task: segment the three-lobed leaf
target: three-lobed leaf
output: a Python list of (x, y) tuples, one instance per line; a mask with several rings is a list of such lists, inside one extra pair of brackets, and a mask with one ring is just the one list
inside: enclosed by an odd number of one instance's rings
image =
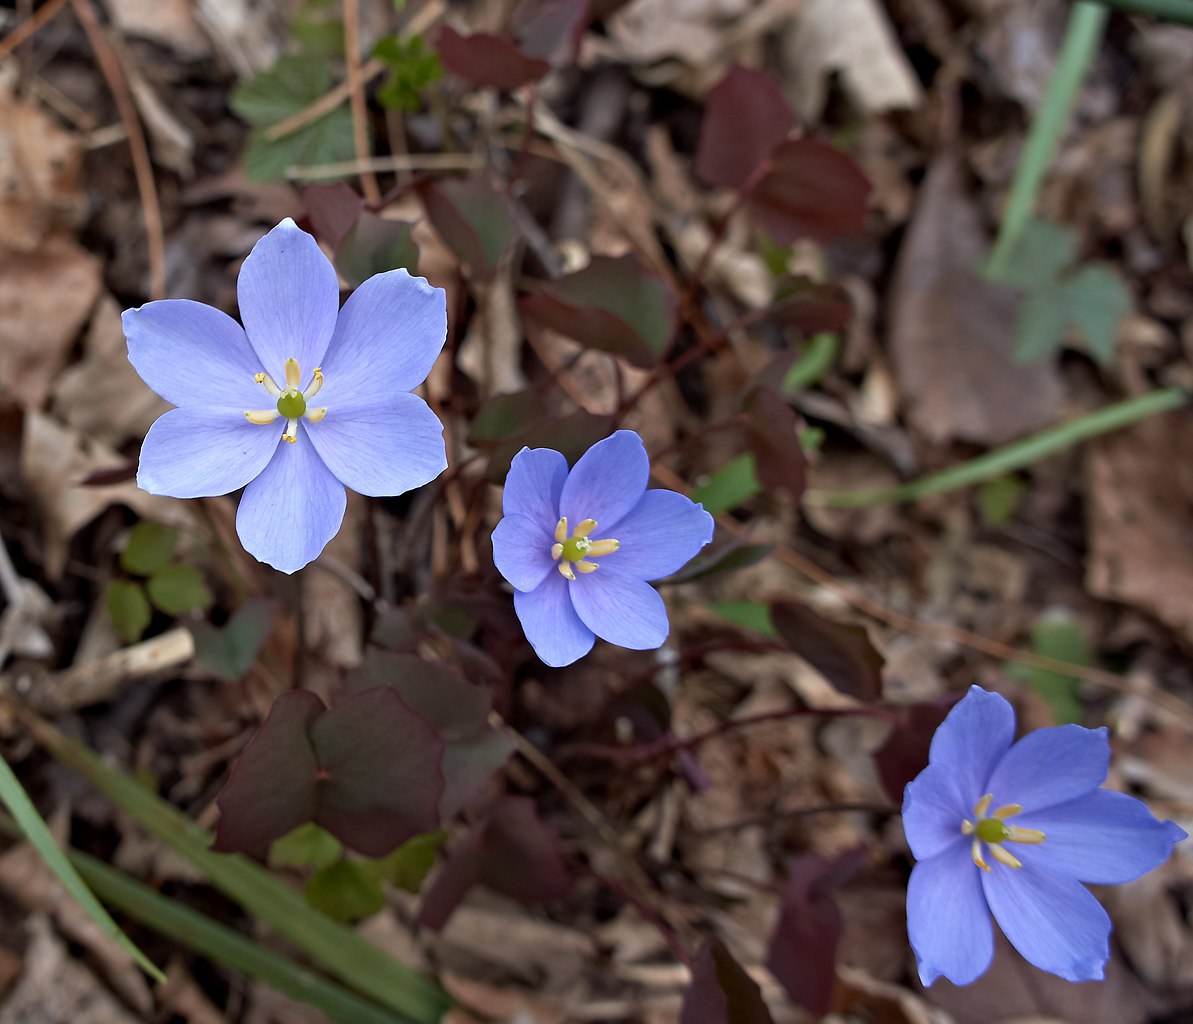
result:
[(773, 602), (771, 610), (773, 628), (788, 647), (811, 665), (836, 689), (861, 700), (875, 700), (881, 697), (884, 659), (873, 645), (864, 626), (838, 622), (824, 617), (803, 604), (788, 600)]
[(141, 584), (135, 581), (123, 580), (112, 580), (107, 585), (105, 592), (105, 602), (109, 617), (117, 633), (125, 643), (135, 643), (141, 638), (152, 618), (152, 611)]
[(149, 599), (156, 608), (168, 614), (179, 615), (209, 607), (214, 601), (214, 596), (206, 584), (201, 573), (194, 567), (176, 564), (166, 566), (153, 574), (147, 582), (146, 587)]
[(178, 538), (178, 530), (149, 520), (143, 520), (135, 525), (130, 532), (128, 540), (120, 556), (121, 566), (128, 572), (142, 576), (149, 576), (166, 566), (173, 557)]

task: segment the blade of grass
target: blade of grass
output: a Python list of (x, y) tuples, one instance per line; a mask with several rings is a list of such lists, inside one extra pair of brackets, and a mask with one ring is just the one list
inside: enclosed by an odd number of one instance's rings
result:
[(1032, 123), (1023, 152), (1016, 168), (998, 237), (986, 267), (986, 274), (997, 281), (1006, 272), (1012, 252), (1031, 215), (1037, 193), (1050, 163), (1074, 100), (1103, 36), (1108, 13), (1107, 8), (1090, 0), (1079, 0), (1073, 6), (1062, 45), (1042, 103)]
[(1108, 7), (1129, 13), (1155, 17), (1161, 19), (1193, 26), (1193, 2), (1189, 0), (1098, 0)]
[(926, 496), (985, 482), (1021, 468), (1090, 438), (1125, 427), (1151, 416), (1177, 409), (1187, 404), (1188, 395), (1178, 387), (1156, 390), (1109, 406), (1073, 420), (1058, 425), (979, 457), (897, 487), (871, 491), (807, 491), (803, 499), (806, 504), (828, 507), (855, 508), (914, 501)]
[(49, 829), (7, 762), (0, 758), (0, 797), (25, 837), (34, 847), (65, 888), (108, 936), (116, 941), (149, 976), (160, 982), (165, 980), (164, 974), (124, 934), (80, 876), (57, 843)]
[(70, 851), (70, 859), (81, 874), (103, 899), (129, 916), (198, 953), (268, 985), (281, 993), (314, 1006), (339, 1024), (408, 1024), (409, 1018), (395, 1015), (279, 955), (180, 903), (164, 896), (94, 858), (77, 851)]
[(100, 759), (94, 752), (33, 715), (21, 714), (22, 721), (55, 759), (80, 773), (150, 833), (192, 863), (217, 888), (313, 958), (332, 975), (385, 1006), (421, 1024), (436, 1024), (452, 1002), (434, 982), (393, 958), (357, 934), (313, 909), (303, 897), (261, 866), (243, 856), (215, 853), (208, 849), (211, 838), (208, 833), (140, 783)]

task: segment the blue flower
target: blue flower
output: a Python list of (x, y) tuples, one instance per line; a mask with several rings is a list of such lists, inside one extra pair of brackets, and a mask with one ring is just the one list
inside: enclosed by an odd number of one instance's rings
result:
[(555, 450), (523, 448), (514, 458), (505, 484), (502, 518), (493, 533), (494, 562), (514, 590), (515, 609), (527, 637), (540, 659), (549, 666), (569, 665), (590, 651), (596, 636), (628, 649), (645, 650), (662, 646), (670, 627), (661, 596), (647, 583), (677, 571), (712, 538), (713, 517), (683, 495), (669, 490), (646, 490), (650, 462), (638, 434), (621, 429), (591, 447), (569, 472), (565, 457)]
[(928, 767), (906, 787), (902, 814), (906, 836), (917, 863), (910, 879), (907, 898), (908, 932), (924, 986), (942, 976), (959, 986), (974, 981), (988, 968), (994, 951), (990, 913), (1015, 948), (1035, 966), (1071, 981), (1101, 980), (1109, 952), (1110, 919), (1083, 883), (1113, 884), (1131, 881), (1161, 864), (1187, 833), (1170, 821), (1157, 821), (1142, 802), (1122, 793), (1099, 788), (1107, 774), (1110, 753), (1105, 729), (1090, 730), (1074, 725), (1041, 729), (1012, 744), (1015, 726), (1013, 709), (1003, 697), (973, 686), (942, 723), (932, 741)]
[(150, 493), (185, 498), (226, 494), (244, 487), (235, 524), (246, 551), (290, 574), (314, 559), (340, 528), (346, 505), (345, 486), (366, 495), (396, 495), (431, 481), (447, 466), (441, 424), (421, 398), (409, 393), (426, 378), (446, 337), (446, 293), (398, 269), (365, 280), (340, 309), (337, 274), (312, 237), (287, 218), (257, 242), (241, 268), (237, 288), (243, 328), (221, 310), (190, 300), (155, 301), (122, 314), (130, 360), (147, 385), (176, 407), (152, 424), (141, 451), (137, 484)]

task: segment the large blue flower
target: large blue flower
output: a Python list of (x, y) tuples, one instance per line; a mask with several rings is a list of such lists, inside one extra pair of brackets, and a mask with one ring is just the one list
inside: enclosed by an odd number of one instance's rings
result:
[(917, 860), (907, 894), (908, 930), (922, 982), (929, 986), (941, 975), (958, 985), (971, 983), (987, 969), (993, 956), (992, 915), (1014, 947), (1035, 966), (1071, 981), (1101, 980), (1109, 952), (1110, 919), (1082, 883), (1116, 884), (1132, 880), (1161, 864), (1186, 833), (1171, 821), (1158, 821), (1140, 800), (1099, 787), (1108, 774), (1109, 748), (1105, 729), (1090, 730), (1074, 725), (1041, 729), (1012, 744), (1015, 726), (1013, 709), (1002, 697), (974, 686), (946, 717), (933, 738), (928, 767), (906, 787), (902, 814), (907, 840)]
[(238, 281), (238, 301), (244, 328), (218, 309), (190, 300), (155, 301), (122, 314), (130, 360), (145, 383), (176, 407), (153, 423), (142, 448), (137, 483), (151, 493), (186, 498), (225, 494), (245, 486), (235, 522), (245, 550), (282, 571), (292, 573), (314, 559), (340, 527), (346, 504), (345, 486), (366, 495), (396, 495), (431, 481), (447, 466), (441, 424), (422, 399), (410, 393), (428, 374), (446, 338), (446, 293), (399, 269), (366, 280), (340, 309), (337, 274), (312, 237), (286, 219), (260, 239), (244, 262)]
[(663, 600), (648, 582), (676, 572), (712, 539), (713, 519), (701, 506), (675, 491), (646, 489), (650, 463), (639, 435), (622, 429), (592, 446), (569, 471), (565, 457), (555, 450), (523, 448), (514, 458), (505, 485), (502, 518), (493, 533), (494, 562), (514, 590), (515, 609), (530, 642), (543, 663), (559, 667), (576, 661), (593, 647), (594, 635), (619, 646), (640, 650), (659, 648), (668, 635), (669, 625)]

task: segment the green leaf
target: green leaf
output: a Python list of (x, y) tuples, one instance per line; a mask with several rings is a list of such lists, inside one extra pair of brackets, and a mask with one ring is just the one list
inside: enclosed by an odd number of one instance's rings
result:
[(1056, 280), (1077, 261), (1077, 234), (1070, 228), (1033, 218), (1027, 224), (1016, 242), (1010, 262), (998, 280), (1009, 285), (1035, 289), (1046, 283)]
[(1008, 524), (1019, 506), (1026, 488), (1024, 483), (1020, 477), (1008, 475), (985, 483), (978, 491), (978, 503), (983, 522), (989, 527), (1002, 527)]
[(131, 531), (126, 545), (120, 556), (121, 565), (128, 572), (143, 576), (149, 576), (166, 565), (173, 556), (178, 536), (176, 529), (149, 520), (145, 520), (138, 523)]
[(760, 492), (761, 485), (757, 475), (755, 459), (753, 453), (745, 453), (728, 462), (697, 487), (692, 494), (692, 499), (702, 504), (709, 513), (715, 516), (739, 505)]
[(351, 987), (421, 1024), (437, 1024), (452, 1003), (437, 985), (343, 925), (337, 924), (308, 905), (304, 897), (264, 868), (242, 856), (210, 852), (211, 835), (139, 783), (102, 760), (97, 754), (44, 723), (38, 723), (34, 734), (57, 760), (79, 772), (145, 829), (191, 863), (213, 885)]
[(334, 18), (314, 17), (295, 18), (290, 27), (290, 34), (305, 57), (330, 58), (340, 58), (344, 51), (344, 25), (342, 20)]
[[(1036, 691), (1047, 703), (1057, 724), (1080, 723), (1084, 717), (1084, 708), (1077, 694), (1078, 681), (1072, 677), (1026, 664), (1008, 663), (1005, 667), (1008, 676)], [(1088, 666), (1091, 662), (1090, 650), (1082, 627), (1076, 620), (1064, 614), (1046, 613), (1034, 625), (1031, 632), (1032, 649), (1036, 654), (1079, 666)]]
[(279, 58), (272, 67), (234, 88), (229, 101), (233, 112), (253, 125), (269, 125), (283, 120), (310, 105), (331, 89), (333, 75), (330, 62), (297, 55), (286, 55)]
[(383, 61), (390, 70), (390, 76), (377, 92), (378, 101), (386, 108), (410, 112), (416, 111), (422, 106), (422, 94), (442, 77), (443, 69), (437, 54), (427, 49), (421, 36), (414, 36), (407, 40), (394, 36), (386, 36), (379, 40), (373, 49), (373, 55)]
[(152, 613), (141, 584), (133, 581), (121, 580), (113, 580), (108, 583), (105, 594), (105, 601), (110, 618), (117, 633), (127, 644), (138, 642), (151, 621)]
[(837, 358), (840, 347), (840, 338), (836, 334), (821, 332), (812, 337), (798, 358), (787, 371), (782, 382), (782, 390), (787, 393), (811, 387), (823, 378), (832, 368)]
[(1109, 365), (1114, 359), (1117, 330), (1123, 318), (1132, 309), (1132, 297), (1121, 277), (1109, 267), (1101, 264), (1083, 266), (1067, 283), (1067, 294), (1071, 320), (1085, 340), (1092, 356), (1103, 365)]
[(63, 886), (97, 924), (99, 928), (129, 954), (144, 971), (157, 981), (164, 982), (166, 977), (127, 937), (96, 898), (61, 849), (7, 762), (0, 758), (0, 797), (25, 837), (34, 847)]
[(336, 252), (336, 267), (353, 288), (376, 274), (400, 268), (407, 269), (412, 275), (417, 273), (419, 251), (411, 235), (413, 225), (406, 222), (385, 219), (363, 209), (355, 223), (348, 231)]
[(750, 567), (761, 561), (769, 555), (774, 546), (770, 544), (746, 544), (738, 542), (731, 542), (711, 552), (699, 554), (689, 563), (672, 575), (658, 582), (670, 584), (685, 583)]
[(346, 989), (271, 951), (262, 944), (237, 933), (175, 900), (162, 895), (122, 873), (83, 853), (72, 851), (69, 856), (79, 871), (101, 897), (129, 916), (201, 955), (265, 984), (279, 992), (313, 1006), (339, 1024), (407, 1024), (407, 1018), (396, 1016)]
[(498, 443), (521, 435), (546, 415), (547, 411), (541, 397), (539, 388), (494, 395), (485, 401), (471, 421), (468, 437), (469, 444)]
[(474, 276), (481, 279), (491, 278), (502, 256), (512, 244), (517, 234), (517, 227), (508, 198), (481, 181), (456, 179), (425, 183), (418, 189), (429, 219), (437, 232), (456, 257), (467, 266)]
[(310, 905), (335, 920), (344, 923), (354, 922), (370, 916), (383, 908), (385, 900), (384, 892), (378, 879), (358, 862), (342, 859), (335, 863), (319, 870), (311, 877), (305, 888), (305, 894)]
[(194, 637), (197, 663), (216, 677), (234, 682), (243, 678), (252, 666), (273, 626), (273, 602), (261, 599), (253, 599), (246, 602), (220, 630), (206, 622), (189, 623), (188, 628)]
[(417, 894), (434, 864), (439, 850), (446, 843), (447, 835), (443, 830), (437, 830), (409, 840), (392, 853), (383, 859), (366, 862), (366, 866), (375, 876), (411, 893)]
[(269, 852), (269, 864), (274, 867), (315, 868), (325, 868), (339, 860), (343, 852), (343, 847), (337, 839), (324, 829), (311, 821), (298, 826), (286, 835), (274, 841)]
[(214, 602), (214, 597), (203, 580), (202, 574), (195, 568), (183, 565), (170, 565), (151, 576), (147, 584), (149, 598), (155, 607), (168, 614), (177, 615), (208, 607)]
[(771, 637), (777, 637), (777, 633), (772, 623), (770, 605), (762, 602), (738, 601), (710, 602), (709, 609), (737, 626)]
[(1065, 289), (1063, 284), (1047, 284), (1028, 296), (1020, 309), (1015, 326), (1013, 358), (1016, 363), (1027, 363), (1044, 357), (1055, 351), (1062, 344), (1067, 316)]

